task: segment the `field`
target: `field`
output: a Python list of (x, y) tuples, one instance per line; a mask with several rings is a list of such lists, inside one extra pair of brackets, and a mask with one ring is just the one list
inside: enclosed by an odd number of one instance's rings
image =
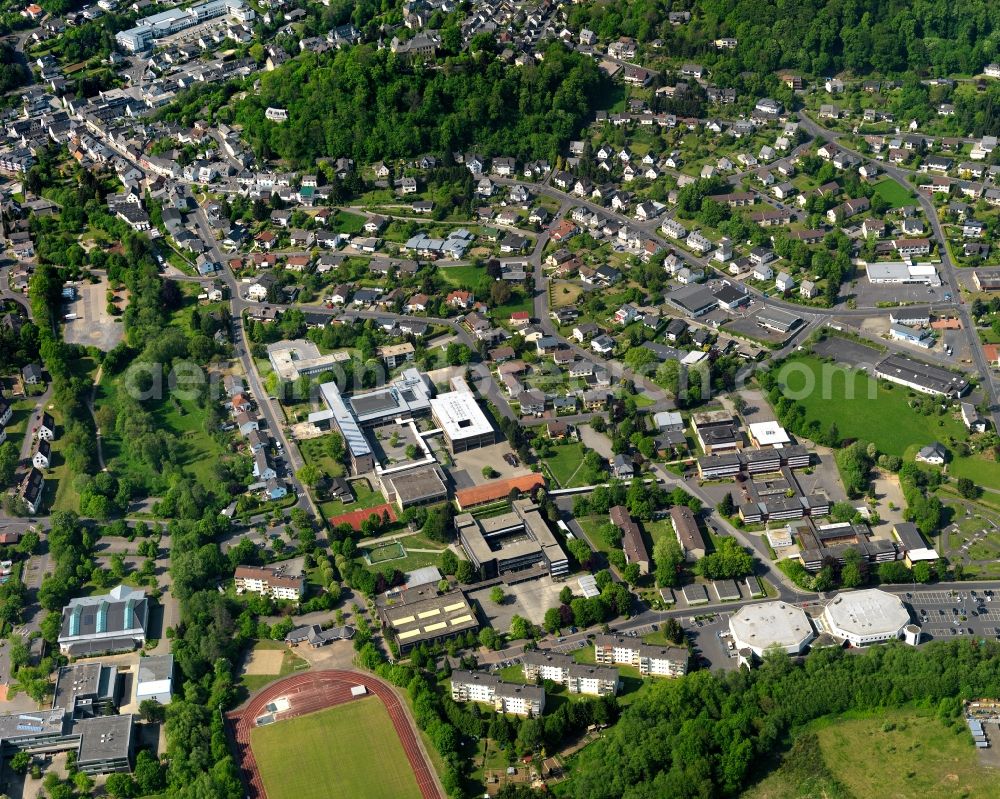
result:
[(371, 563), (374, 564), (400, 559), (406, 557), (406, 552), (402, 545), (398, 542), (394, 542), (374, 549), (369, 550), (367, 556)]
[(915, 200), (906, 188), (894, 180), (887, 178), (876, 184), (874, 192), (887, 201), (892, 208), (897, 208), (914, 204)]
[[(779, 373), (779, 379), (796, 403), (803, 407), (808, 420), (819, 420), (824, 431), (832, 423), (836, 423), (842, 438), (856, 438), (874, 442), (881, 452), (902, 456), (910, 446), (922, 446), (935, 440), (946, 441), (950, 436), (964, 441), (966, 432), (961, 422), (949, 415), (925, 416), (909, 407), (909, 392), (903, 387), (878, 384), (874, 398), (869, 398), (872, 381), (864, 372), (833, 367), (836, 373), (829, 371), (830, 367), (811, 355), (787, 360)], [(806, 392), (805, 387), (811, 378), (813, 390)]]
[(860, 799), (871, 795), (895, 799), (983, 797), (996, 795), (996, 773), (981, 766), (967, 730), (960, 724), (950, 728), (933, 716), (913, 711), (897, 710), (881, 713), (876, 717), (856, 717), (820, 720), (795, 738), (800, 744), (778, 769), (744, 794), (744, 799)]
[(421, 793), (386, 709), (377, 698), (372, 697), (251, 730), (251, 743), (269, 799), (324, 799), (335, 796), (375, 799), (420, 799)]
[(455, 266), (439, 267), (437, 271), (439, 275), (449, 284), (454, 287), (475, 290), (486, 273), (485, 268), (472, 265), (463, 265), (461, 266)]
[(583, 456), (583, 446), (577, 443), (555, 445), (554, 450), (555, 454), (543, 461), (553, 479), (563, 488), (572, 487), (583, 484), (573, 479), (582, 462)]
[(273, 641), (260, 641), (254, 647), (252, 651), (247, 653), (240, 681), (248, 693), (252, 694), (274, 680), (288, 675), (297, 670), (307, 667), (308, 663), (281, 642)]

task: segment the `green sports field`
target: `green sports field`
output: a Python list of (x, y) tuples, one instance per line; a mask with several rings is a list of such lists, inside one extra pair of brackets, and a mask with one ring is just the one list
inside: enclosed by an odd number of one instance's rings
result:
[(269, 799), (328, 799), (332, 797), (350, 797), (354, 799), (421, 799), (421, 793), (386, 709), (376, 697), (369, 697), (297, 718), (253, 729), (251, 733), (251, 746)]

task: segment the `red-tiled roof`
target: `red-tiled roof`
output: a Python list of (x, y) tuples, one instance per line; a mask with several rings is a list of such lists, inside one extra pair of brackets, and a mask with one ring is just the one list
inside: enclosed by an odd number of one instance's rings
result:
[(515, 487), (523, 493), (529, 493), (537, 488), (546, 486), (544, 478), (541, 474), (533, 473), (516, 477), (493, 481), (482, 485), (456, 491), (455, 497), (459, 507), (463, 509), (506, 498)]

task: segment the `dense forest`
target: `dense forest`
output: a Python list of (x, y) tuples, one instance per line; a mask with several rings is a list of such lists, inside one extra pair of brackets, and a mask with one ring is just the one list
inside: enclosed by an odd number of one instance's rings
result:
[[(240, 123), (256, 152), (265, 157), (282, 157), (305, 167), (321, 157), (351, 157), (362, 163), (384, 158), (413, 156), (425, 152), (447, 153), (474, 147), (488, 155), (509, 155), (524, 158), (555, 158), (560, 149), (580, 130), (598, 102), (602, 87), (601, 75), (594, 61), (553, 42), (547, 49), (544, 61), (536, 66), (507, 66), (485, 50), (458, 58), (437, 69), (399, 59), (387, 50), (378, 51), (366, 45), (324, 55), (307, 53), (274, 71), (260, 76), (260, 91), (235, 104), (234, 122)], [(264, 112), (270, 106), (288, 109), (290, 121), (279, 125), (265, 120)]]
[[(1000, 5), (986, 0), (969, 0), (957, 14), (955, 4), (941, 0), (701, 0), (686, 4), (695, 10), (691, 24), (672, 26), (666, 17), (672, 5), (658, 0), (638, 0), (628, 3), (588, 3), (572, 6), (569, 13), (573, 29), (588, 27), (602, 37), (633, 36), (641, 42), (663, 41), (662, 51), (672, 57), (696, 57), (712, 70), (714, 80), (728, 86), (743, 71), (766, 73), (790, 68), (821, 77), (849, 69), (858, 75), (874, 71), (888, 76), (909, 71), (941, 75), (979, 72), (985, 64), (997, 58)], [(737, 49), (718, 52), (710, 48), (715, 37), (734, 36), (740, 41)]]
[(682, 680), (657, 682), (625, 710), (616, 726), (582, 752), (566, 795), (579, 799), (681, 799), (731, 796), (761, 775), (754, 770), (788, 744), (791, 731), (819, 717), (851, 711), (873, 711), (916, 703), (936, 709), (943, 719), (952, 720), (959, 715), (962, 699), (1000, 695), (1000, 647), (993, 644), (978, 647), (974, 641), (915, 649), (901, 645), (879, 646), (860, 656), (840, 649), (821, 649), (811, 654), (800, 667), (783, 654), (768, 655), (760, 670), (723, 673), (697, 672)]

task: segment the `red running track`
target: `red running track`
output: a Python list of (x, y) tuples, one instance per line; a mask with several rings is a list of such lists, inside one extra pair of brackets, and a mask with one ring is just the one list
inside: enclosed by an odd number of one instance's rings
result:
[(362, 685), (381, 700), (388, 712), (415, 776), (423, 799), (443, 799), (432, 771), (418, 742), (406, 711), (396, 694), (389, 685), (371, 675), (341, 670), (326, 670), (294, 675), (269, 686), (251, 700), (244, 709), (227, 714), (236, 751), (237, 762), (243, 771), (247, 786), (248, 799), (266, 799), (266, 792), (250, 744), (250, 734), (257, 718), (264, 714), (266, 705), (280, 698), (286, 698), (290, 705), (289, 709), (279, 714), (279, 720), (297, 717), (350, 701), (352, 687)]

